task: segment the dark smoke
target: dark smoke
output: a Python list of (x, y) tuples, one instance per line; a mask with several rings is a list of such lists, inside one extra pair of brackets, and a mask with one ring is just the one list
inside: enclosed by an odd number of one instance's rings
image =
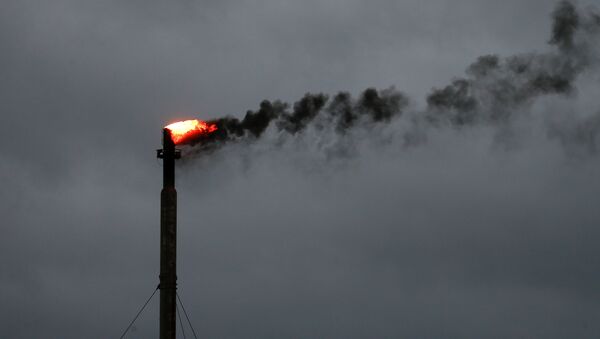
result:
[(274, 101), (264, 100), (257, 111), (248, 111), (242, 120), (232, 117), (224, 117), (209, 122), (217, 124), (218, 130), (205, 138), (194, 141), (203, 145), (214, 143), (221, 143), (244, 138), (249, 140), (260, 138), (266, 129), (273, 123), (279, 131), (292, 135), (302, 132), (317, 116), (325, 116), (331, 119), (337, 126), (337, 132), (342, 133), (351, 128), (359, 121), (370, 123), (388, 122), (394, 117), (400, 115), (409, 102), (403, 93), (391, 88), (379, 91), (373, 88), (367, 88), (358, 99), (353, 99), (349, 93), (343, 92), (338, 93), (331, 101), (327, 95), (321, 93), (315, 94), (308, 93), (300, 100), (295, 103), (291, 112), (288, 104), (280, 101)]
[(575, 7), (569, 1), (561, 1), (553, 13), (553, 17), (554, 21), (552, 29), (552, 36), (550, 43), (558, 46), (564, 50), (570, 50), (573, 46), (574, 35), (579, 26), (579, 15), (578, 15)]
[[(278, 133), (291, 136), (300, 134), (309, 126), (327, 124), (335, 128), (322, 130), (333, 131), (342, 136), (352, 129), (361, 128), (369, 129), (378, 124), (386, 124), (403, 116), (411, 116), (405, 120), (415, 128), (407, 131), (404, 137), (408, 144), (417, 144), (416, 140), (425, 140), (421, 132), (424, 126), (439, 128), (445, 126), (460, 128), (477, 125), (495, 126), (506, 129), (518, 114), (523, 114), (539, 97), (553, 95), (569, 96), (576, 93), (575, 82), (582, 72), (592, 69), (598, 56), (596, 46), (600, 32), (600, 15), (591, 11), (582, 14), (570, 1), (560, 1), (551, 15), (553, 19), (549, 51), (514, 55), (502, 58), (496, 55), (481, 56), (466, 69), (465, 76), (453, 79), (449, 85), (439, 88), (434, 88), (426, 98), (426, 108), (406, 114), (410, 101), (405, 94), (393, 88), (382, 90), (368, 88), (357, 98), (346, 92), (341, 92), (331, 97), (323, 93), (313, 94), (309, 93), (292, 105), (279, 101), (263, 101), (258, 110), (247, 112), (243, 119), (225, 117), (211, 121), (219, 127), (215, 133), (194, 142), (203, 149), (216, 147), (232, 141), (250, 141), (260, 138), (269, 127), (273, 126)], [(549, 136), (559, 137), (563, 144), (568, 144), (567, 140), (588, 145), (588, 149), (595, 151), (600, 128), (596, 127), (600, 118), (594, 117), (564, 127), (565, 131), (556, 126), (547, 132)]]
[(449, 85), (440, 89), (433, 89), (427, 98), (428, 108), (427, 112), (433, 120), (444, 120), (454, 125), (460, 126), (484, 122), (507, 122), (517, 107), (530, 103), (538, 96), (552, 94), (570, 94), (573, 90), (573, 83), (583, 68), (577, 66), (577, 61), (560, 54), (523, 54), (502, 59), (494, 55), (480, 57), (477, 61), (468, 67), (466, 77), (456, 79)]
[(292, 115), (286, 112), (282, 113), (279, 127), (292, 134), (294, 134), (302, 130), (316, 117), (324, 106), (328, 99), (326, 95), (322, 94), (312, 95), (306, 94), (302, 99), (294, 104), (294, 107)]

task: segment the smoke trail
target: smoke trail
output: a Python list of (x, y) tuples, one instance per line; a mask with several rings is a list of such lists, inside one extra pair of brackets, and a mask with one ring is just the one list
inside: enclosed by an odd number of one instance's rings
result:
[[(506, 126), (514, 120), (514, 116), (533, 104), (537, 98), (550, 95), (569, 95), (575, 92), (575, 81), (581, 73), (592, 68), (599, 54), (596, 46), (600, 31), (600, 15), (590, 10), (582, 14), (570, 1), (560, 1), (552, 14), (552, 26), (549, 51), (542, 53), (527, 53), (502, 58), (496, 55), (481, 56), (467, 68), (465, 76), (453, 79), (449, 85), (433, 89), (426, 98), (426, 107), (421, 110), (411, 111), (408, 119), (415, 129), (406, 133), (405, 140), (409, 143), (413, 143), (422, 126), (462, 128), (475, 125)], [(405, 94), (393, 88), (382, 90), (368, 88), (355, 99), (345, 91), (330, 97), (324, 93), (308, 94), (291, 106), (285, 102), (264, 100), (257, 111), (247, 111), (243, 119), (228, 116), (211, 121), (219, 127), (216, 132), (193, 142), (202, 148), (219, 146), (232, 141), (246, 142), (260, 138), (271, 125), (281, 134), (291, 136), (301, 133), (317, 119), (334, 127), (323, 131), (333, 131), (342, 136), (352, 129), (361, 128), (371, 128), (377, 124), (386, 124), (407, 115), (410, 100)], [(550, 128), (549, 135), (564, 140), (568, 139), (595, 145), (600, 129), (597, 122), (600, 118), (595, 117), (567, 126)]]
[(561, 1), (553, 13), (552, 36), (549, 43), (557, 47), (559, 51), (553, 51), (541, 54), (531, 53), (512, 56), (502, 59), (495, 55), (480, 56), (477, 61), (468, 67), (465, 77), (456, 79), (449, 85), (440, 89), (434, 89), (427, 99), (429, 117), (435, 120), (446, 120), (454, 125), (466, 125), (484, 122), (508, 122), (516, 108), (529, 104), (539, 96), (554, 94), (571, 94), (574, 89), (574, 83), (578, 75), (590, 66), (590, 61), (594, 55), (586, 41), (593, 37), (597, 38), (598, 17), (591, 12), (583, 21), (575, 8), (569, 1)]
[(248, 111), (242, 120), (232, 117), (226, 117), (211, 121), (218, 126), (218, 131), (210, 135), (209, 141), (223, 142), (238, 138), (259, 138), (268, 127), (274, 122), (279, 130), (292, 135), (300, 132), (304, 129), (318, 116), (327, 115), (334, 120), (340, 133), (353, 127), (357, 121), (364, 119), (377, 123), (389, 122), (394, 117), (401, 115), (408, 102), (407, 97), (402, 93), (392, 88), (380, 91), (370, 88), (363, 92), (358, 100), (354, 100), (349, 93), (344, 92), (338, 93), (331, 101), (327, 95), (322, 93), (314, 94), (307, 93), (302, 99), (295, 103), (291, 112), (288, 104), (280, 101), (272, 101), (264, 100), (257, 111)]

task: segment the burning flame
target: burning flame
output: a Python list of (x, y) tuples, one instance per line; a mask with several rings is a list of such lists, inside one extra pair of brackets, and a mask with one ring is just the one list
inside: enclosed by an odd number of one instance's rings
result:
[(216, 124), (209, 123), (199, 120), (187, 120), (173, 123), (165, 127), (165, 128), (170, 130), (172, 139), (175, 144), (180, 144), (199, 136), (209, 134), (217, 130)]

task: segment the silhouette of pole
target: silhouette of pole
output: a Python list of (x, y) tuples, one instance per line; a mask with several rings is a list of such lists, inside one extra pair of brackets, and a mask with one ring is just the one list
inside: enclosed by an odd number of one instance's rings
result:
[(176, 247), (177, 235), (177, 193), (175, 189), (175, 160), (180, 157), (179, 151), (175, 149), (175, 145), (172, 140), (170, 131), (167, 129), (163, 129), (163, 149), (157, 151), (157, 157), (163, 159), (163, 187), (161, 193), (161, 214), (160, 225), (161, 229), (160, 242), (160, 283), (159, 287), (160, 291), (160, 339), (176, 339), (176, 292), (177, 286), (176, 263), (177, 245)]

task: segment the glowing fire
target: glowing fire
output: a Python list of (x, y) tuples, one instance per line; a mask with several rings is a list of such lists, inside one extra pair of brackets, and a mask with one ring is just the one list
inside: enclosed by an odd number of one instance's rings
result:
[(173, 123), (165, 127), (165, 128), (170, 130), (171, 132), (172, 139), (175, 144), (180, 144), (185, 142), (189, 140), (202, 135), (211, 133), (217, 130), (217, 126), (200, 120), (187, 120)]

